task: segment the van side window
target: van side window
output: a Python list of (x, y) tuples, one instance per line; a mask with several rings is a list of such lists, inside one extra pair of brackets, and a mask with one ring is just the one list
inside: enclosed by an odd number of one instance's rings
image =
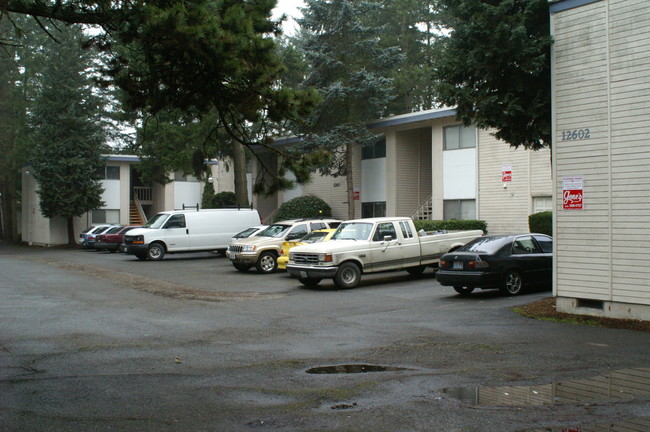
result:
[(172, 215), (169, 219), (165, 224), (165, 228), (184, 228), (186, 227), (185, 216), (182, 214), (175, 214), (177, 215)]

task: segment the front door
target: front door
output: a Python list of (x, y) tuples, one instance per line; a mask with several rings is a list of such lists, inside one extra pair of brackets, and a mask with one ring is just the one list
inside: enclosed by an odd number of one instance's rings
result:
[(190, 249), (190, 238), (187, 226), (186, 225), (185, 215), (181, 214), (175, 214), (168, 219), (163, 227), (165, 235), (168, 251), (172, 252), (175, 251), (182, 251)]
[[(384, 223), (378, 223), (371, 239), (370, 248), (370, 263), (365, 267), (369, 270), (375, 271), (388, 270), (394, 270), (403, 268), (402, 253), (402, 249), (396, 228), (393, 222), (386, 222)], [(390, 240), (386, 239), (390, 236)]]

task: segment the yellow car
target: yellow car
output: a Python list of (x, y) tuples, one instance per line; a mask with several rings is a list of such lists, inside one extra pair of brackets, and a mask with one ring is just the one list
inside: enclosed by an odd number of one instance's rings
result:
[(298, 241), (293, 241), (283, 242), (279, 257), (277, 259), (277, 268), (285, 270), (288, 260), (289, 251), (292, 247), (312, 243), (327, 241), (331, 238), (336, 229), (324, 229), (313, 231), (302, 238)]

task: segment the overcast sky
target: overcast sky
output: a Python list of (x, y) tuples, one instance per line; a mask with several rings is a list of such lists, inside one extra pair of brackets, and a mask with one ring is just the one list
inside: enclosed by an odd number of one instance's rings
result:
[(289, 35), (293, 34), (297, 25), (292, 18), (296, 18), (301, 16), (299, 8), (306, 6), (302, 0), (278, 0), (276, 7), (274, 11), (273, 17), (276, 18), (284, 13), (288, 17), (283, 24), (284, 33)]

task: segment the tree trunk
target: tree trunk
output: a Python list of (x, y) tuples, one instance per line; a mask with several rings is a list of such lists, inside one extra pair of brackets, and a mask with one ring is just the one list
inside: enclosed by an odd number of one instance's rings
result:
[(353, 170), (353, 152), (352, 154), (353, 144), (351, 143), (346, 144), (345, 161), (346, 182), (347, 186), (348, 210), (348, 219), (354, 219), (355, 217), (354, 185)]
[(233, 145), (233, 159), (234, 179), (235, 193), (237, 204), (242, 207), (248, 207), (250, 204), (248, 198), (248, 190), (247, 181), (245, 148), (241, 143), (235, 142)]
[(76, 244), (76, 239), (74, 229), (74, 217), (72, 216), (68, 216), (67, 219), (68, 242), (68, 245), (73, 246), (77, 245)]

